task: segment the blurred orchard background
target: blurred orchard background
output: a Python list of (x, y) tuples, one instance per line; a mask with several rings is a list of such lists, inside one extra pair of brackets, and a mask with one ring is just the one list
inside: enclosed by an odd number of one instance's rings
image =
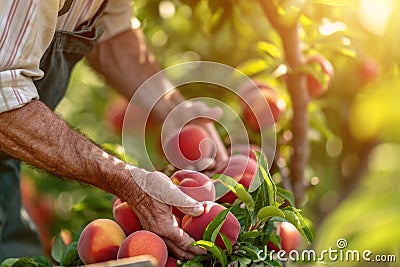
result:
[[(400, 1), (390, 0), (296, 0), (275, 0), (284, 23), (299, 22), (298, 34), (303, 55), (319, 53), (331, 62), (335, 71), (333, 82), (326, 93), (308, 103), (309, 124), (308, 135), (310, 154), (305, 171), (307, 190), (301, 206), (314, 231), (315, 241), (312, 247), (318, 250), (333, 248), (337, 250), (336, 241), (340, 238), (346, 238), (349, 249), (370, 250), (375, 254), (395, 254), (400, 262), (400, 112), (398, 108), (400, 101)], [(284, 181), (290, 173), (289, 158), (292, 152), (291, 140), (296, 133), (292, 128), (293, 107), (283, 77), (288, 69), (280, 36), (265, 15), (258, 0), (135, 0), (133, 4), (133, 26), (142, 28), (161, 66), (166, 67), (189, 61), (204, 60), (219, 62), (238, 69), (250, 77), (273, 87), (286, 102), (286, 111), (276, 126), (278, 144), (276, 162), (270, 171), (277, 183)], [(38, 225), (48, 252), (52, 237), (61, 231), (68, 237), (74, 238), (86, 223), (96, 218), (111, 218), (111, 195), (85, 185), (53, 177), (24, 165), (22, 187), (26, 207)], [(115, 152), (121, 152), (121, 126), (126, 103), (107, 86), (102, 78), (95, 73), (82, 60), (75, 69), (66, 97), (56, 111), (73, 126), (101, 145)], [(238, 106), (231, 94), (226, 94), (206, 84), (188, 86), (183, 92), (187, 97), (202, 96), (214, 97), (232, 105), (234, 109)], [(149, 153), (160, 154), (155, 146), (149, 146)], [(159, 165), (162, 171), (167, 163), (160, 157)], [(249, 129), (250, 138), (258, 134)], [(153, 125), (155, 139), (158, 125)], [(391, 264), (375, 263), (377, 267)], [(355, 262), (348, 265), (365, 266)]]

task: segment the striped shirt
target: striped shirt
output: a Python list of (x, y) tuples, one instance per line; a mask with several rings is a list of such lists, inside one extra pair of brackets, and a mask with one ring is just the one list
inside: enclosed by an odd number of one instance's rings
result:
[[(67, 13), (58, 17), (58, 11), (64, 6), (64, 0), (0, 0), (0, 113), (20, 107), (34, 99), (40, 99), (33, 80), (42, 78), (44, 74), (39, 68), (40, 60), (51, 41), (56, 30), (73, 31), (81, 23), (91, 18), (102, 4), (103, 0), (75, 0)], [(109, 0), (101, 18), (98, 23), (105, 29), (100, 41), (108, 39), (117, 34), (129, 29), (131, 25), (131, 6), (128, 0)]]

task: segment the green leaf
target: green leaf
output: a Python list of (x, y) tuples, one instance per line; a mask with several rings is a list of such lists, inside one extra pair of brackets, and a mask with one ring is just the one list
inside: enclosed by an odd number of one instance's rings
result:
[(187, 262), (186, 262), (181, 266), (186, 267), (205, 267), (199, 262), (197, 262), (192, 260)]
[(232, 253), (232, 248), (233, 250), (232, 244), (228, 237), (222, 233), (219, 233), (220, 236), (223, 241), (224, 244), (228, 253), (228, 254)]
[(300, 213), (300, 210), (292, 208), (288, 207), (290, 208), (285, 208), (283, 211), (288, 222), (289, 222), (295, 226), (309, 244), (313, 242), (313, 236), (312, 232), (309, 227), (306, 223), (303, 217)]
[(252, 210), (254, 209), (254, 201), (250, 194), (247, 191), (245, 187), (232, 178), (228, 176), (220, 174), (217, 174), (212, 177), (212, 179), (217, 179), (217, 181), (221, 182), (224, 186), (234, 193), (245, 205), (247, 209), (251, 211)]
[(326, 5), (337, 6), (343, 6), (348, 5), (353, 1), (349, 0), (314, 0), (314, 3), (322, 4)]
[(55, 262), (60, 263), (63, 253), (67, 247), (63, 240), (61, 236), (61, 234), (59, 234), (55, 237), (53, 246), (51, 250), (51, 255)]
[(63, 266), (76, 266), (83, 265), (83, 263), (79, 256), (77, 248), (79, 242), (75, 241), (73, 242), (67, 246), (61, 258), (60, 265)]
[(293, 194), (289, 191), (283, 188), (279, 187), (277, 187), (277, 192), (276, 190), (277, 195), (281, 196), (282, 198), (287, 200), (291, 206), (295, 207), (295, 202)]
[(237, 252), (239, 255), (242, 255), (252, 260), (256, 260), (259, 258), (258, 255), (260, 249), (257, 247), (248, 243), (242, 243), (238, 249)]
[(282, 58), (282, 54), (279, 48), (276, 46), (270, 43), (263, 41), (261, 41), (257, 43), (257, 48), (259, 51), (267, 53), (269, 55), (274, 58)]
[(257, 216), (260, 221), (268, 219), (272, 217), (276, 216), (280, 217), (285, 218), (285, 214), (278, 208), (274, 206), (265, 206), (258, 211)]
[(299, 220), (301, 229), (302, 229), (301, 231), (307, 242), (310, 244), (313, 242), (313, 235), (311, 229), (310, 229), (302, 215), (301, 215), (299, 210), (295, 212)]
[(213, 243), (209, 241), (204, 240), (200, 240), (195, 242), (192, 244), (203, 248), (210, 252), (214, 256), (218, 259), (222, 266), (227, 266), (227, 259), (226, 255), (222, 249), (217, 246)]
[(201, 262), (205, 261), (209, 261), (213, 259), (212, 258), (210, 255), (211, 254), (199, 254), (201, 255), (196, 255), (192, 260), (182, 263), (184, 264), (177, 263), (177, 266), (190, 267), (203, 267), (203, 265)]
[(256, 230), (252, 231), (246, 232), (241, 233), (238, 238), (239, 242), (244, 242), (248, 241), (250, 242), (261, 235), (261, 232)]
[(47, 257), (43, 256), (36, 256), (31, 259), (39, 266), (37, 267), (53, 267), (53, 264), (52, 263)]
[(231, 209), (226, 209), (222, 211), (207, 225), (207, 226), (205, 231), (203, 235), (203, 239), (207, 241), (210, 241), (214, 243), (222, 226), (225, 221), (230, 210)]
[(240, 264), (240, 266), (249, 266), (249, 264), (250, 264), (252, 260), (247, 258), (239, 258), (238, 260)]
[(245, 75), (250, 76), (254, 76), (268, 70), (269, 68), (268, 64), (267, 63), (264, 59), (251, 59), (242, 63), (237, 66), (237, 69), (245, 74)]
[(265, 206), (269, 206), (274, 204), (276, 200), (276, 186), (268, 170), (269, 170), (267, 162), (264, 156), (258, 151), (254, 151), (255, 155), (256, 154), (258, 166), (257, 167), (257, 171), (249, 187), (249, 192), (251, 192), (255, 203), (255, 212)]
[(286, 222), (288, 221), (284, 218), (279, 216), (273, 216), (275, 217), (271, 217), (269, 221), (270, 222)]
[(264, 261), (269, 265), (267, 266), (280, 267), (282, 266), (279, 261), (276, 261), (272, 259), (270, 259), (267, 257), (268, 258)]
[(1, 267), (38, 267), (38, 264), (35, 263), (32, 258), (27, 257), (24, 257), (20, 258), (11, 258), (7, 259), (1, 263)]
[(280, 251), (282, 248), (281, 244), (281, 240), (280, 236), (277, 235), (273, 233), (269, 235), (269, 241), (272, 242)]
[(18, 258), (7, 258), (9, 259), (5, 259), (1, 264), (0, 267), (12, 267), (14, 263), (18, 261), (20, 259)]

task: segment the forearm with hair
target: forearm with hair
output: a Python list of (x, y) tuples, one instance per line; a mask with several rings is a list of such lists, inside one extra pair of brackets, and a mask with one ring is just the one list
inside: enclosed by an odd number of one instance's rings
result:
[(18, 109), (2, 113), (0, 113), (0, 150), (12, 156), (36, 167), (57, 175), (84, 183), (92, 185), (121, 197), (128, 197), (124, 194), (132, 194), (132, 192), (123, 192), (126, 183), (132, 184), (131, 190), (138, 190), (134, 193), (140, 194), (138, 188), (134, 182), (128, 169), (126, 169), (126, 164), (104, 151), (79, 132), (75, 131), (65, 122), (38, 100), (33, 101)]
[(102, 74), (108, 83), (116, 90), (127, 98), (130, 99), (143, 82), (162, 69), (159, 66), (156, 62), (154, 56), (148, 48), (143, 34), (140, 29), (130, 29), (115, 36), (103, 42), (98, 43), (95, 47), (86, 57), (91, 66), (97, 71)]

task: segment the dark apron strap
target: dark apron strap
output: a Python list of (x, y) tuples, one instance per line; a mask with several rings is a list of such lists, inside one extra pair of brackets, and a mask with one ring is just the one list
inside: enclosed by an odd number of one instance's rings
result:
[[(102, 28), (95, 28), (95, 24), (100, 16), (107, 2), (105, 0), (97, 12), (94, 18), (80, 25), (78, 30), (73, 32), (57, 31), (56, 32), (50, 45), (43, 56), (40, 63), (40, 67), (45, 73), (43, 78), (34, 82), (39, 93), (40, 99), (50, 108), (54, 110), (64, 95), (67, 87), (71, 72), (75, 64), (87, 53), (92, 49), (102, 33)], [(0, 262), (6, 258), (15, 257), (29, 257), (39, 255), (44, 255), (37, 232), (28, 216), (21, 215), (22, 203), (19, 189), (20, 181), (20, 162), (4, 153), (0, 152)], [(60, 13), (67, 12), (72, 2), (73, 1), (66, 0), (65, 4)]]
[(95, 25), (102, 13), (108, 1), (105, 0), (95, 14), (91, 19), (79, 25), (76, 30), (72, 32), (62, 31), (56, 31), (52, 41), (42, 58), (40, 63), (40, 67), (44, 72), (44, 77), (41, 79), (34, 82), (40, 96), (40, 100), (46, 104), (50, 109), (54, 110), (65, 94), (69, 81), (72, 70), (76, 63), (86, 54), (92, 50), (104, 30), (100, 27), (96, 28)]
[(73, 2), (73, 0), (66, 0), (64, 3), (64, 4), (61, 10), (59, 10), (58, 15), (59, 16), (61, 16), (68, 12)]

